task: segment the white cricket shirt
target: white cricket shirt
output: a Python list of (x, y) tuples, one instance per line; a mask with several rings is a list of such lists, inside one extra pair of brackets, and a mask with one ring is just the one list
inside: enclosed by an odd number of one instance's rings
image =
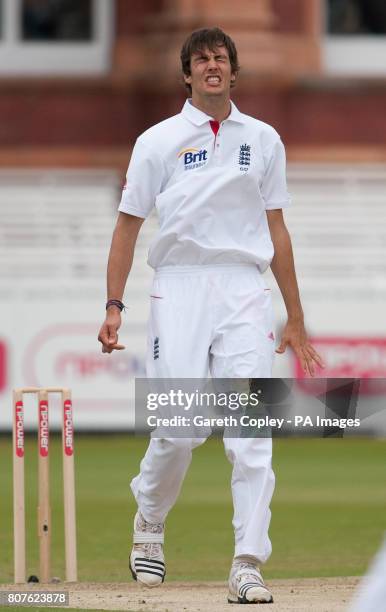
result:
[(148, 263), (153, 268), (172, 265), (191, 265), (247, 263), (256, 263), (262, 272), (268, 267), (274, 255), (265, 210), (285, 208), (291, 201), (287, 191), (285, 150), (277, 132), (268, 124), (241, 113), (232, 102), (230, 115), (220, 124), (194, 106), (187, 100), (181, 113), (151, 127), (138, 138), (134, 147), (120, 204), (119, 211), (144, 218), (156, 207), (159, 219), (159, 229), (149, 250)]

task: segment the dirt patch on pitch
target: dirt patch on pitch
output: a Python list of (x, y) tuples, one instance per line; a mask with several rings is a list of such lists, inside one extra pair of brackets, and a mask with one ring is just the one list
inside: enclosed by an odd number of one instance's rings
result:
[[(109, 610), (125, 610), (131, 612), (233, 612), (234, 608), (226, 602), (227, 587), (225, 583), (214, 582), (204, 583), (169, 582), (161, 587), (154, 589), (141, 588), (135, 583), (110, 584), (104, 583), (81, 583), (74, 585), (49, 585), (48, 588), (42, 585), (27, 586), (28, 590), (67, 590), (70, 595), (70, 608)], [(324, 578), (281, 580), (268, 581), (274, 597), (274, 603), (263, 609), (275, 612), (338, 612), (346, 610), (352, 598), (359, 579), (355, 578)], [(16, 590), (15, 585), (9, 586), (1, 585), (1, 590), (11, 589)]]

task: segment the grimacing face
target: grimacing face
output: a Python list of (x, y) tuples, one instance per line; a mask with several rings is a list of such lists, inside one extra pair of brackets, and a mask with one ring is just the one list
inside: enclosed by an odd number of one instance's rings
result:
[(191, 75), (184, 75), (185, 82), (192, 86), (192, 96), (204, 96), (229, 94), (231, 83), (235, 80), (236, 76), (232, 71), (227, 49), (223, 46), (219, 46), (212, 51), (207, 48), (193, 54), (191, 58)]

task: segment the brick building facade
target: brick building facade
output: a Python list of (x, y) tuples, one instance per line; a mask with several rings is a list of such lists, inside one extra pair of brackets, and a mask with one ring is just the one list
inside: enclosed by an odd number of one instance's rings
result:
[(149, 126), (179, 111), (185, 97), (179, 71), (179, 52), (182, 41), (191, 30), (202, 26), (218, 25), (231, 34), (237, 44), (242, 68), (233, 98), (242, 110), (272, 124), (281, 134), (287, 147), (289, 159), (307, 161), (386, 161), (386, 73), (366, 71), (356, 74), (352, 71), (338, 73), (327, 69), (324, 49), (326, 0), (244, 0), (243, 4), (225, 0), (198, 1), (194, 0), (110, 0), (112, 23), (109, 68), (99, 74), (66, 75), (52, 74), (0, 74), (0, 165), (5, 166), (81, 166), (126, 168), (129, 151), (137, 135)]

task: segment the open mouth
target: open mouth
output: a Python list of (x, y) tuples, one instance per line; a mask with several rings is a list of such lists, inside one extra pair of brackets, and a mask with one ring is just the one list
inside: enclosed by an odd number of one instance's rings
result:
[(212, 85), (216, 85), (221, 83), (221, 78), (217, 75), (210, 75), (205, 79), (207, 83), (211, 84)]

